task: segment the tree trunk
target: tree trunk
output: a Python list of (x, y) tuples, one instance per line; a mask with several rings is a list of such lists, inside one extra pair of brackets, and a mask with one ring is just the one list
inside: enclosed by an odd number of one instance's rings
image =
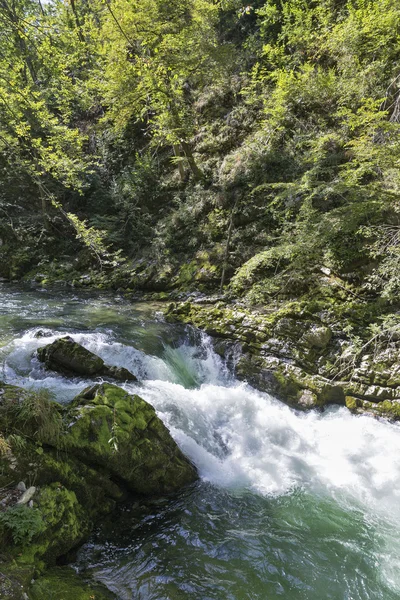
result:
[(80, 41), (83, 42), (85, 41), (83, 35), (80, 21), (79, 16), (76, 9), (75, 0), (71, 0), (71, 6), (75, 21), (77, 29), (78, 36)]
[[(181, 181), (184, 182), (185, 178), (185, 172), (184, 167), (181, 160), (180, 160), (178, 161), (177, 162), (178, 168)], [(173, 147), (175, 157), (180, 158), (181, 158), (180, 147), (176, 144), (174, 144)]]
[(195, 179), (195, 180), (199, 180), (204, 179), (204, 175), (200, 168), (197, 165), (193, 156), (192, 151), (189, 144), (185, 140), (181, 140), (181, 146), (189, 165)]
[(233, 217), (237, 204), (237, 199), (231, 212), (229, 224), (228, 228), (226, 245), (224, 255), (223, 265), (221, 277), (220, 288), (220, 293), (222, 293), (225, 281), (226, 269), (228, 265), (228, 259), (231, 239), (232, 235), (233, 223)]

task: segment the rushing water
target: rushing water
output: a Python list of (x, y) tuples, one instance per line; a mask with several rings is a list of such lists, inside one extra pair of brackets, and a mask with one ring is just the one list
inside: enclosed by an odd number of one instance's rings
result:
[(20, 290), (0, 284), (0, 378), (27, 388), (47, 387), (56, 393), (58, 401), (66, 403), (89, 382), (46, 373), (32, 354), (36, 348), (67, 333), (111, 364), (128, 367), (142, 382), (124, 386), (152, 403), (180, 446), (198, 467), (202, 480), (174, 498), (122, 507), (80, 551), (74, 568), (106, 585), (121, 600), (176, 600), (180, 599), (253, 600), (400, 600), (400, 426), (362, 416), (354, 417), (344, 408), (332, 408), (321, 414), (317, 412), (300, 413), (238, 381), (228, 371), (219, 357), (214, 354), (209, 340), (188, 328), (165, 324), (154, 306), (126, 304), (120, 297)]

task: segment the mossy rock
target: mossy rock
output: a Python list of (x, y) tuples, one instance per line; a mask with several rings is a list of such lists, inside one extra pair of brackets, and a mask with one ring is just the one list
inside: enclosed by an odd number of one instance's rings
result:
[(377, 403), (366, 400), (360, 400), (360, 406), (356, 412), (363, 413), (367, 413), (375, 416), (380, 417), (386, 418), (392, 421), (400, 421), (400, 398), (392, 401), (386, 400)]
[(332, 332), (329, 327), (321, 326), (313, 326), (311, 330), (304, 334), (303, 338), (303, 342), (307, 345), (312, 348), (323, 349), (328, 345), (332, 337)]
[[(23, 600), (30, 580), (84, 541), (100, 516), (110, 512), (129, 490), (143, 495), (162, 495), (174, 492), (197, 479), (197, 471), (190, 461), (184, 456), (155, 412), (154, 408), (138, 396), (131, 396), (117, 386), (105, 383), (86, 388), (67, 410), (46, 397), (38, 398), (38, 394), (0, 383), (0, 434), (2, 442), (0, 460), (0, 487), (6, 488), (0, 498), (3, 502), (0, 508), (7, 517), (0, 520), (0, 544), (5, 554), (0, 556), (0, 596), (16, 600)], [(15, 486), (17, 481), (35, 482), (33, 506), (15, 507), (19, 496)], [(77, 583), (71, 586), (74, 593), (66, 598), (99, 598), (108, 597)], [(36, 597), (45, 600), (52, 585), (38, 581), (35, 585)], [(58, 600), (68, 591), (66, 586), (56, 590)], [(39, 417), (43, 410), (45, 414), (44, 422)]]
[(126, 495), (124, 487), (111, 480), (109, 472), (105, 469), (88, 465), (71, 455), (58, 449), (38, 444), (19, 436), (18, 438), (12, 437), (9, 443), (9, 450), (0, 459), (0, 487), (7, 488), (11, 482), (23, 481), (28, 483), (34, 481), (36, 486), (41, 487), (56, 482), (75, 493), (79, 502), (84, 508), (89, 518), (95, 520), (100, 515), (109, 513), (115, 506), (116, 502), (123, 499)]
[(357, 412), (357, 409), (361, 407), (362, 405), (362, 400), (352, 396), (346, 396), (345, 399), (345, 404), (348, 409), (352, 412)]
[(74, 341), (71, 337), (67, 336), (38, 349), (37, 354), (40, 361), (44, 362), (47, 368), (53, 370), (69, 374), (77, 374), (90, 376), (99, 374), (102, 369), (104, 362), (101, 358)]
[[(278, 358), (270, 357), (269, 361), (253, 355), (245, 352), (237, 363), (236, 374), (239, 379), (247, 381), (257, 389), (272, 394), (285, 403), (293, 406), (297, 406), (302, 409), (311, 408), (319, 404), (313, 389), (312, 392), (312, 397), (306, 397), (302, 394), (306, 388), (303, 382), (296, 378), (294, 374), (287, 369), (286, 365), (280, 362)], [(310, 403), (311, 398), (314, 400)]]
[(34, 582), (29, 591), (30, 600), (110, 600), (116, 597), (99, 585), (92, 583), (87, 583), (80, 577), (69, 567), (55, 567), (47, 571), (36, 580)]
[(102, 376), (111, 378), (120, 381), (135, 381), (138, 379), (125, 368), (105, 365), (104, 361), (95, 354), (76, 342), (71, 337), (67, 336), (57, 340), (52, 343), (38, 349), (37, 354), (39, 360), (45, 364), (46, 368), (68, 375), (95, 376)]
[(34, 509), (26, 506), (10, 507), (1, 515), (8, 518), (3, 519), (0, 535), (2, 551), (0, 562), (0, 598), (24, 599), (32, 577), (41, 573), (46, 566), (55, 565), (57, 558), (64, 555), (81, 543), (88, 535), (93, 525), (90, 520), (87, 513), (78, 501), (74, 492), (66, 489), (59, 483), (54, 483), (48, 486), (42, 486), (34, 497)]
[(345, 405), (345, 394), (342, 386), (328, 383), (323, 385), (318, 395), (320, 403), (324, 405), (332, 404)]
[(122, 389), (114, 385), (103, 383), (88, 388), (75, 398), (66, 415), (69, 426), (63, 445), (64, 449), (86, 463), (107, 469), (113, 476), (123, 481), (131, 491), (146, 495), (160, 495), (177, 491), (184, 485), (197, 480), (196, 469), (180, 450), (152, 406), (136, 395), (132, 396)]
[(25, 590), (27, 590), (35, 570), (32, 565), (24, 566), (20, 566), (13, 561), (3, 562), (0, 559), (0, 598), (10, 600), (26, 600), (27, 596)]
[(38, 507), (46, 524), (45, 533), (40, 535), (40, 541), (32, 545), (32, 549), (36, 549), (38, 554), (44, 559), (47, 565), (55, 564), (56, 557), (62, 556), (81, 543), (91, 531), (92, 524), (86, 511), (78, 501), (75, 492), (66, 488), (59, 483), (54, 483), (40, 489), (38, 500)]
[[(4, 513), (6, 516), (16, 514), (12, 521), (9, 516), (2, 534), (2, 542), (6, 541), (7, 556), (8, 560), (13, 559), (19, 569), (33, 569), (38, 572), (46, 565), (54, 565), (58, 557), (62, 556), (81, 543), (87, 536), (91, 529), (92, 524), (86, 511), (78, 501), (74, 492), (67, 489), (58, 482), (54, 482), (50, 485), (41, 487), (34, 497), (34, 508), (22, 507), (11, 507)], [(27, 520), (23, 513), (27, 515), (35, 515), (35, 521)]]

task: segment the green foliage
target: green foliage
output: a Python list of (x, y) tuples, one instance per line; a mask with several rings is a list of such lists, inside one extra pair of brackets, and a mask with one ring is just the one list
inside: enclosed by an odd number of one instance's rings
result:
[(109, 116), (117, 128), (123, 128), (133, 119), (141, 119), (150, 130), (153, 145), (166, 144), (174, 147), (176, 161), (186, 160), (196, 178), (202, 174), (194, 161), (189, 141), (194, 132), (193, 102), (191, 98), (191, 88), (210, 82), (217, 74), (220, 67), (217, 58), (222, 56), (221, 47), (218, 55), (214, 26), (218, 9), (215, 3), (205, 0), (182, 0), (171, 2), (152, 0), (133, 2), (125, 0), (115, 0), (112, 6), (108, 5), (109, 14), (105, 15), (102, 35), (104, 40), (105, 80), (104, 96), (109, 108)]
[(1, 433), (0, 435), (0, 458), (7, 455), (7, 454), (10, 450), (10, 445), (8, 440), (4, 438), (4, 437)]
[(15, 429), (19, 428), (26, 435), (28, 435), (40, 442), (47, 442), (59, 440), (60, 435), (63, 429), (62, 417), (57, 405), (54, 400), (54, 396), (44, 388), (30, 392), (12, 407), (13, 415), (13, 425)]
[[(262, 302), (275, 295), (300, 293), (313, 287), (322, 267), (330, 269), (366, 294), (380, 294), (394, 302), (398, 294), (399, 253), (397, 239), (399, 197), (400, 49), (400, 9), (397, 0), (281, 0), (257, 0), (247, 6), (235, 0), (120, 1), (65, 4), (59, 1), (42, 6), (30, 0), (5, 1), (0, 8), (2, 55), (0, 59), (0, 204), (0, 275), (16, 278), (39, 262), (39, 253), (72, 255), (81, 250), (79, 265), (100, 286), (162, 288), (216, 285), (222, 262), (231, 291)], [(229, 247), (224, 254), (229, 231)]]
[(19, 545), (24, 545), (30, 543), (34, 537), (38, 535), (44, 531), (46, 527), (41, 514), (40, 510), (23, 505), (13, 507), (0, 514), (0, 523), (11, 533), (14, 544)]

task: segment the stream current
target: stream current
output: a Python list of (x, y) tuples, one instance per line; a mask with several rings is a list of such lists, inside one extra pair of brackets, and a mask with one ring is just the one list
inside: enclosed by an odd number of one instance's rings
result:
[(130, 392), (137, 393), (152, 404), (183, 451), (190, 457), (200, 471), (200, 481), (173, 498), (123, 505), (80, 549), (73, 567), (85, 577), (101, 582), (121, 600), (279, 600), (400, 600), (400, 426), (364, 416), (353, 416), (344, 408), (334, 407), (323, 412), (299, 412), (237, 380), (213, 351), (209, 338), (185, 326), (166, 324), (154, 304), (129, 304), (120, 297), (86, 293), (34, 291), (0, 283), (0, 380), (28, 388), (49, 388), (61, 403), (68, 403), (90, 380), (67, 378), (46, 371), (32, 355), (36, 348), (67, 334), (112, 365), (123, 366), (135, 373), (141, 382), (122, 386)]

